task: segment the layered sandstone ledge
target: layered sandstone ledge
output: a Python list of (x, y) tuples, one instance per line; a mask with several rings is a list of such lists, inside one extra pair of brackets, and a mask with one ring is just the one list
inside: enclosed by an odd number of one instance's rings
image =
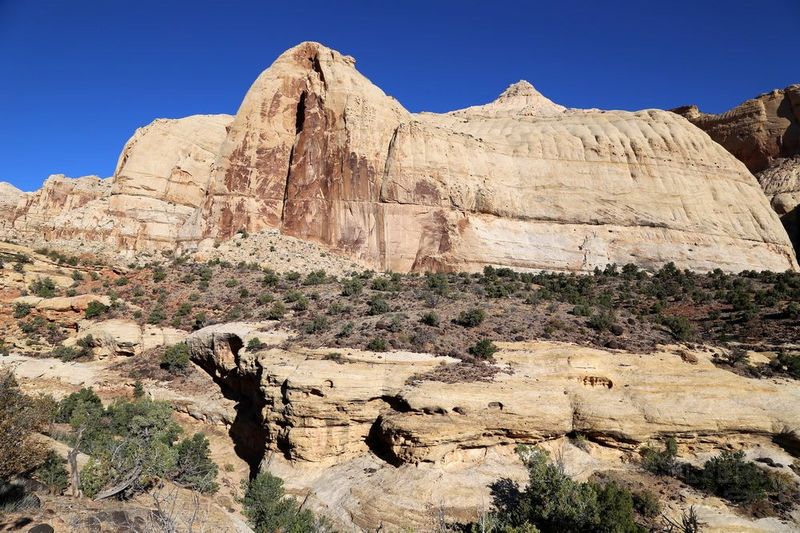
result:
[[(253, 353), (245, 347), (254, 336), (271, 346), (282, 345), (289, 333), (273, 330), (271, 324), (234, 323), (211, 326), (188, 336), (192, 359), (212, 376), (227, 397), (237, 401), (237, 415), (230, 432), (242, 457), (283, 476), (298, 495), (351, 529), (427, 527), (435, 508), (441, 508), (451, 519), (470, 520), (490, 505), (489, 484), (502, 477), (524, 480), (524, 473), (513, 453), (515, 444), (537, 444), (563, 455), (574, 476), (584, 479), (594, 471), (634, 469), (639, 446), (672, 435), (687, 453), (729, 446), (759, 449), (790, 465), (791, 459), (773, 441), (798, 443), (800, 392), (792, 381), (749, 379), (712, 365), (710, 352), (667, 347), (648, 355), (548, 342), (503, 343), (495, 358), (502, 371), (490, 382), (443, 383), (415, 377), (439, 365), (461, 364), (454, 359), (402, 352), (375, 353), (356, 350), (313, 350), (271, 347)], [(696, 501), (711, 532), (741, 527), (756, 531), (792, 529), (774, 521), (760, 526), (752, 522), (725, 523), (707, 501)], [(568, 435), (582, 434), (591, 441), (589, 455), (566, 443)]]

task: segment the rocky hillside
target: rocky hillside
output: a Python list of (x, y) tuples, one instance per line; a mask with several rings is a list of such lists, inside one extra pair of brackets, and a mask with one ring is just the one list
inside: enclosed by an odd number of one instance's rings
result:
[(670, 261), (695, 270), (782, 270), (798, 268), (790, 242), (754, 178), (743, 165), (701, 131), (673, 113), (655, 110), (635, 112), (567, 109), (548, 100), (525, 81), (512, 85), (494, 102), (444, 114), (410, 113), (356, 70), (354, 59), (309, 41), (286, 51), (254, 82), (235, 116), (200, 116), (156, 122), (138, 131), (124, 149), (114, 176), (108, 180), (83, 178), (75, 184), (58, 176), (3, 215), (16, 238), (101, 242), (112, 250), (163, 250), (203, 254), (237, 234), (272, 230), (317, 243), (375, 269), (401, 271), (477, 271), (490, 264), (529, 269), (585, 271), (611, 263), (634, 263), (652, 270)]
[[(42, 427), (40, 436), (60, 457), (77, 448), (82, 492), (74, 493), (39, 470), (22, 472), (31, 499), (4, 508), (0, 529), (47, 523), (59, 531), (115, 530), (115, 523), (148, 521), (165, 513), (157, 498), (180, 495), (179, 513), (167, 513), (183, 532), (199, 507), (197, 528), (245, 532), (242, 480), (268, 472), (284, 478), (287, 493), (342, 531), (453, 531), (502, 507), (497, 488), (525, 486), (527, 473), (516, 446), (537, 446), (587, 491), (613, 486), (637, 506), (622, 510), (651, 531), (796, 531), (800, 520), (800, 350), (800, 274), (791, 272), (697, 273), (668, 265), (651, 275), (632, 265), (602, 269), (590, 274), (525, 273), (489, 268), (482, 273), (398, 274), (276, 271), (243, 261), (236, 265), (217, 258), (200, 264), (181, 256), (164, 263), (107, 265), (88, 253), (80, 256), (0, 242), (0, 376), (11, 371), (23, 393), (52, 395), (63, 406), (90, 386), (107, 409), (97, 423), (119, 425), (120, 405), (142, 410), (163, 406), (187, 436), (199, 432), (207, 438), (216, 491), (197, 494), (171, 469), (154, 470), (158, 481), (141, 486), (130, 498), (96, 498), (96, 491), (128, 479), (127, 469), (91, 484), (98, 460), (105, 465), (100, 431), (94, 446), (75, 444), (85, 419), (75, 416)], [(277, 250), (285, 244), (275, 235), (275, 264), (284, 264), (282, 253), (311, 253), (305, 248)], [(701, 529), (669, 529), (669, 522), (695, 516)], [(723, 457), (733, 474), (711, 469)], [(233, 239), (246, 247), (252, 236)]]
[(780, 217), (796, 249), (800, 254), (800, 215), (797, 210), (800, 205), (800, 85), (793, 85), (781, 90), (775, 90), (746, 101), (733, 109), (720, 114), (709, 114), (701, 112), (696, 106), (687, 106), (673, 110), (707, 132), (711, 137), (744, 163), (757, 177), (773, 208)]

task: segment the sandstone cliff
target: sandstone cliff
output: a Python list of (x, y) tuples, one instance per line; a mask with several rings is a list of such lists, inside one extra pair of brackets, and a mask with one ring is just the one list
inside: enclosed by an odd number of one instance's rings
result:
[(73, 240), (79, 242), (100, 242), (112, 249), (174, 249), (186, 227), (186, 222), (194, 213), (205, 197), (211, 171), (231, 117), (227, 115), (196, 115), (181, 119), (171, 120), (160, 119), (136, 131), (122, 150), (114, 175), (106, 179), (90, 176), (73, 179), (60, 174), (49, 177), (40, 191), (21, 196), (12, 191), (0, 190), (1, 201), (10, 205), (16, 198), (16, 208), (9, 208), (3, 217), (18, 235), (49, 240)]
[[(655, 110), (633, 112), (567, 109), (548, 100), (525, 81), (512, 85), (494, 102), (444, 114), (410, 113), (356, 70), (354, 59), (309, 41), (284, 52), (252, 85), (235, 117), (198, 116), (174, 121), (158, 121), (137, 132), (122, 152), (115, 176), (91, 202), (83, 198), (49, 205), (51, 195), (37, 193), (14, 213), (14, 228), (29, 235), (102, 241), (122, 250), (161, 249), (201, 252), (243, 230), (254, 232), (274, 228), (290, 236), (315, 241), (374, 268), (397, 270), (478, 270), (489, 264), (520, 268), (583, 271), (613, 263), (634, 263), (651, 269), (670, 261), (696, 270), (795, 269), (797, 265), (790, 242), (754, 178), (743, 165), (701, 131), (673, 113)], [(45, 214), (66, 211), (74, 212), (49, 223)]]
[(800, 218), (798, 214), (800, 203), (800, 126), (800, 83), (781, 90), (774, 90), (747, 101), (729, 111), (719, 114), (708, 114), (700, 112), (696, 106), (687, 106), (673, 110), (707, 132), (711, 137), (744, 163), (757, 177), (773, 208), (780, 217), (798, 253), (800, 254)]
[(11, 222), (13, 213), (19, 203), (27, 194), (9, 183), (5, 182), (0, 182), (0, 228), (6, 228)]
[(637, 112), (568, 110), (547, 100), (525, 82), (513, 85), (494, 103), (445, 114), (410, 114), (356, 71), (353, 59), (314, 43), (305, 43), (286, 52), (260, 76), (246, 96), (225, 141), (206, 208), (204, 235), (224, 238), (243, 228), (253, 231), (276, 225), (290, 235), (316, 240), (380, 268), (403, 271), (424, 269), (473, 270), (491, 263), (527, 268), (585, 270), (612, 262), (653, 266), (669, 261), (697, 269), (794, 268), (789, 243), (750, 172), (703, 133), (672, 113), (653, 110)]

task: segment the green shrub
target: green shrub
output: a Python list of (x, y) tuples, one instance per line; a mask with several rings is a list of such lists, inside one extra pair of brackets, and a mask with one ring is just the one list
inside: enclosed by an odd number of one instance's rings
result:
[(486, 314), (481, 308), (472, 308), (461, 312), (456, 320), (456, 323), (465, 327), (476, 327), (482, 323), (485, 319)]
[(274, 298), (272, 294), (268, 293), (262, 293), (257, 297), (257, 301), (259, 305), (265, 305), (274, 301)]
[(800, 303), (794, 301), (790, 301), (786, 306), (784, 311), (784, 315), (788, 318), (796, 320), (800, 318)]
[(315, 315), (310, 321), (305, 324), (304, 329), (304, 333), (311, 334), (320, 333), (328, 329), (328, 319), (323, 315)]
[(31, 305), (23, 303), (15, 303), (13, 307), (13, 317), (17, 319), (23, 318), (29, 315), (31, 311), (32, 307)]
[(129, 280), (127, 277), (123, 276), (118, 278), (117, 278), (114, 283), (117, 286), (124, 286), (129, 284)]
[(90, 459), (81, 471), (80, 480), (80, 488), (84, 496), (89, 498), (93, 498), (111, 481), (110, 476), (109, 468), (93, 458)]
[(196, 433), (194, 436), (184, 439), (175, 446), (175, 452), (176, 456), (174, 469), (170, 472), (170, 478), (181, 485), (203, 493), (215, 493), (219, 487), (215, 480), (218, 472), (218, 467), (211, 459), (208, 439), (201, 433)]
[(44, 278), (37, 278), (29, 287), (31, 292), (37, 296), (44, 298), (50, 298), (56, 296), (57, 288), (54, 281), (49, 276)]
[(388, 344), (386, 340), (382, 337), (375, 337), (368, 342), (366, 346), (367, 350), (375, 352), (383, 352), (388, 351)]
[(276, 272), (270, 269), (264, 269), (264, 275), (261, 281), (262, 284), (268, 286), (273, 286), (277, 284), (280, 280), (280, 278)]
[(661, 316), (660, 322), (668, 328), (676, 340), (683, 341), (687, 340), (691, 338), (693, 329), (690, 322), (686, 317), (669, 315)]
[(73, 361), (80, 356), (80, 352), (76, 348), (69, 346), (65, 346), (61, 345), (56, 347), (52, 350), (50, 355), (51, 357), (60, 359), (65, 362)]
[(369, 302), (367, 314), (373, 316), (386, 313), (390, 311), (390, 307), (386, 300), (382, 297), (378, 295), (374, 295)]
[(300, 273), (293, 271), (288, 271), (290, 272), (286, 272), (283, 276), (286, 281), (294, 282), (299, 280), (301, 276)]
[(231, 288), (235, 287), (239, 284), (238, 280), (234, 279), (229, 279), (225, 281), (224, 286), (228, 288)]
[(281, 320), (286, 312), (286, 308), (284, 304), (280, 302), (274, 302), (272, 306), (269, 309), (265, 317), (270, 320)]
[(528, 471), (528, 486), (522, 491), (511, 480), (504, 480), (493, 485), (495, 511), (488, 518), (498, 526), (496, 531), (517, 532), (540, 531), (550, 533), (566, 531), (575, 532), (639, 533), (642, 529), (634, 523), (633, 500), (630, 492), (614, 483), (600, 484), (574, 481), (559, 468), (551, 463), (546, 452), (534, 448), (520, 447), (519, 452)]
[(677, 444), (674, 438), (670, 437), (665, 442), (664, 450), (658, 450), (651, 447), (644, 448), (642, 455), (642, 465), (645, 470), (657, 475), (674, 475), (676, 471)]
[(167, 278), (167, 272), (161, 267), (157, 267), (157, 268), (153, 270), (153, 280), (155, 283), (159, 283)]
[(172, 373), (176, 374), (185, 372), (189, 366), (190, 359), (189, 348), (185, 343), (179, 343), (166, 348), (161, 358), (160, 366)]
[(603, 331), (610, 330), (617, 320), (612, 312), (604, 310), (593, 314), (588, 321), (588, 325), (592, 328), (598, 331)]
[(351, 321), (344, 324), (340, 330), (336, 335), (337, 337), (341, 338), (350, 336), (353, 332), (355, 328), (355, 324)]
[(45, 460), (32, 474), (33, 478), (47, 486), (50, 493), (58, 495), (62, 493), (68, 487), (68, 474), (65, 467), (66, 461), (60, 457), (55, 452), (50, 451)]
[(644, 490), (644, 491), (633, 494), (633, 505), (636, 512), (645, 517), (650, 518), (655, 518), (661, 514), (661, 504), (657, 495), (649, 490)]
[(338, 315), (351, 312), (351, 306), (346, 305), (339, 301), (335, 301), (330, 303), (327, 310), (327, 314), (332, 315)]
[(247, 346), (248, 351), (257, 351), (263, 348), (265, 344), (257, 337), (253, 337), (255, 338), (252, 338), (248, 341)]
[(740, 451), (733, 452), (725, 450), (720, 455), (707, 461), (699, 477), (698, 484), (702, 489), (735, 503), (750, 503), (765, 497), (772, 486), (772, 481), (767, 473), (752, 463), (744, 460), (744, 453)]
[(303, 281), (303, 285), (317, 285), (325, 283), (327, 279), (327, 276), (325, 270), (317, 270), (308, 273), (306, 277)]
[(440, 318), (437, 313), (431, 311), (423, 314), (421, 318), (421, 322), (426, 325), (434, 327), (438, 327), (440, 323)]
[(77, 282), (83, 281), (84, 277), (84, 275), (78, 270), (73, 270), (71, 274), (72, 279)]
[(161, 305), (157, 305), (152, 308), (148, 316), (147, 321), (150, 324), (159, 324), (166, 319), (166, 314), (164, 309)]
[(301, 510), (296, 500), (285, 496), (282, 480), (268, 472), (264, 471), (248, 482), (242, 481), (242, 487), (245, 494), (241, 500), (243, 513), (256, 533), (271, 533), (275, 532), (300, 533), (316, 531), (314, 515), (309, 510)]
[(493, 356), (498, 350), (497, 346), (489, 339), (482, 339), (476, 343), (476, 344), (469, 348), (469, 353), (476, 357), (483, 359), (487, 359)]
[(143, 398), (145, 395), (145, 391), (141, 381), (137, 380), (136, 380), (134, 384), (133, 393), (134, 398), (139, 399), (139, 398)]
[(85, 318), (90, 319), (95, 318), (107, 312), (109, 308), (104, 304), (96, 300), (91, 300), (88, 304), (85, 310)]
[(357, 277), (353, 277), (342, 281), (342, 287), (341, 294), (344, 296), (356, 296), (362, 293), (363, 288), (363, 284), (361, 280)]
[(440, 296), (446, 296), (449, 292), (449, 282), (446, 275), (441, 273), (426, 273), (426, 285), (429, 290)]
[(58, 422), (64, 423), (69, 422), (75, 412), (79, 411), (99, 413), (103, 411), (103, 406), (100, 399), (92, 388), (81, 388), (78, 392), (72, 393), (60, 401), (57, 408), (55, 419)]
[(784, 370), (791, 376), (797, 379), (800, 379), (800, 354), (792, 354), (784, 352), (779, 352), (774, 363), (775, 365)]
[(584, 317), (592, 315), (592, 310), (591, 306), (584, 304), (580, 304), (575, 306), (574, 306), (572, 310), (572, 314), (576, 316), (582, 316)]

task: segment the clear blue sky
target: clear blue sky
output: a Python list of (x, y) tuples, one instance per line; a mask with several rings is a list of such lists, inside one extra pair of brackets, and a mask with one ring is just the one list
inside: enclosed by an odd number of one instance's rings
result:
[(508, 84), (525, 78), (551, 99), (567, 106), (627, 109), (666, 108), (695, 102), (706, 111), (720, 111), (767, 90), (800, 82), (798, 47), (800, 0), (474, 1), (346, 1), (288, 0), (259, 2), (194, 0), (0, 0), (0, 178), (27, 190), (37, 188), (49, 173), (111, 175), (122, 146), (135, 129), (158, 117), (178, 117), (199, 113), (234, 113), (251, 82), (284, 50), (304, 40), (316, 40), (356, 58), (359, 70), (410, 110), (444, 111), (493, 100)]

